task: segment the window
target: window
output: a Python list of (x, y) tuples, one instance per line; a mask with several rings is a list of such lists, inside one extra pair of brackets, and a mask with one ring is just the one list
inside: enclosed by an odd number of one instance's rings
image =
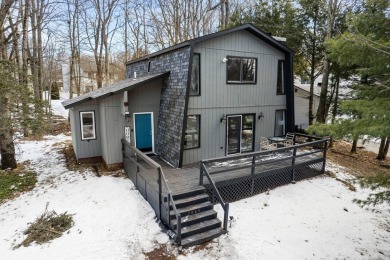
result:
[(227, 82), (230, 83), (256, 83), (256, 64), (257, 60), (254, 58), (231, 57), (230, 57), (228, 57), (227, 64)]
[(90, 111), (86, 112), (80, 112), (81, 132), (81, 139), (84, 140), (89, 140), (96, 139), (95, 119), (95, 116), (94, 111)]
[(187, 117), (187, 124), (185, 134), (184, 150), (185, 149), (200, 148), (200, 115), (191, 115)]
[(277, 80), (277, 94), (284, 94), (285, 90), (284, 83), (284, 60), (279, 60), (278, 63)]
[(274, 136), (281, 136), (285, 135), (285, 110), (276, 110), (275, 113), (275, 123)]
[(198, 53), (194, 53), (193, 58), (192, 64), (191, 79), (190, 91), (189, 95), (192, 96), (199, 96), (200, 94), (200, 54)]
[(254, 119), (255, 115), (251, 114), (253, 115), (243, 115), (242, 118), (242, 131), (241, 148), (241, 152), (252, 152), (254, 149), (253, 144), (254, 138), (253, 140), (254, 130)]

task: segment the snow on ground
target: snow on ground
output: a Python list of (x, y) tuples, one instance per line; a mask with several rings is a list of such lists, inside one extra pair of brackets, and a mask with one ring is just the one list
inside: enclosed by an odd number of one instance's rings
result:
[(59, 115), (64, 117), (65, 118), (69, 117), (68, 116), (68, 110), (65, 110), (61, 103), (61, 102), (66, 100), (69, 99), (69, 93), (60, 92), (60, 100), (53, 100), (51, 101), (51, 105), (52, 113), (55, 115)]
[[(38, 172), (38, 183), (36, 188), (7, 203), (0, 205), (0, 259), (144, 259), (142, 251), (149, 251), (157, 244), (166, 242), (167, 238), (156, 223), (153, 211), (128, 179), (105, 176), (99, 178), (89, 172), (83, 174), (66, 170), (63, 156), (58, 151), (70, 137), (64, 135), (48, 136), (42, 141), (19, 141), (18, 146), (18, 161), (30, 160), (30, 166)], [(322, 176), (281, 187), (256, 196), (231, 203), (229, 216), (234, 216), (228, 234), (218, 237), (204, 249), (197, 251), (192, 248), (185, 250), (186, 255), (178, 255), (178, 259), (378, 259), (390, 259), (390, 205), (378, 205), (374, 211), (362, 209), (351, 201), (355, 198), (365, 198), (369, 191), (358, 188), (356, 192), (351, 191), (340, 182), (328, 176)], [(69, 233), (44, 245), (34, 245), (13, 250), (12, 247), (24, 238), (23, 231), (45, 208), (47, 202), (50, 209), (61, 213), (66, 211), (74, 214), (75, 225), (71, 228)], [(326, 168), (335, 173), (338, 178), (353, 181), (353, 177), (347, 174), (345, 168), (329, 163)], [(55, 110), (57, 114), (65, 113), (59, 104)], [(223, 211), (217, 205), (218, 213), (222, 221)]]
[[(229, 233), (214, 240), (213, 246), (200, 251), (190, 253), (186, 256), (179, 256), (179, 259), (390, 259), (390, 222), (389, 217), (390, 209), (389, 205), (380, 205), (376, 207), (374, 212), (359, 207), (351, 201), (355, 198), (365, 199), (369, 191), (360, 189), (356, 192), (351, 191), (340, 182), (328, 176), (323, 176), (281, 187), (256, 196), (231, 203), (229, 215), (233, 217)], [(335, 171), (337, 176), (346, 179), (352, 179), (351, 175), (345, 174), (342, 167), (331, 164), (330, 168)], [(223, 212), (222, 207), (218, 207), (218, 215), (222, 220)]]

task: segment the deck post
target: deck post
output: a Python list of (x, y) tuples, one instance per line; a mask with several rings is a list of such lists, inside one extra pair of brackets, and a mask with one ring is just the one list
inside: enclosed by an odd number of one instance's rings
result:
[(226, 203), (224, 209), (224, 217), (223, 228), (226, 232), (227, 228), (228, 221), (229, 209), (229, 203)]
[(323, 159), (322, 173), (326, 172), (325, 171), (326, 162), (326, 158), (327, 150), (328, 142), (329, 141), (325, 140), (324, 145), (323, 157), (324, 161)]
[(162, 198), (161, 200), (162, 194), (162, 183), (161, 172), (161, 168), (158, 168), (158, 177), (159, 193), (159, 217), (160, 221), (162, 218), (161, 214), (162, 210)]
[(167, 208), (168, 216), (168, 224), (169, 226), (171, 224), (170, 219), (170, 205), (171, 195), (172, 194), (168, 193), (167, 201), (168, 199), (167, 203), (168, 201), (167, 205), (168, 203), (168, 210)]
[(292, 182), (295, 182), (295, 161), (297, 149), (295, 146), (293, 150), (292, 166)]
[(202, 160), (200, 163), (200, 168), (199, 166), (200, 170), (200, 176), (199, 185), (202, 186), (203, 186), (203, 168), (204, 166)]

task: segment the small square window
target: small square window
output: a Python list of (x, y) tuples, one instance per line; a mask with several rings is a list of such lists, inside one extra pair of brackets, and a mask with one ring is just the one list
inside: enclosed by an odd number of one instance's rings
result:
[(230, 83), (255, 83), (256, 81), (256, 66), (257, 60), (254, 58), (231, 57), (228, 57), (227, 62), (227, 82)]
[(185, 134), (184, 149), (200, 148), (200, 115), (189, 115), (187, 118), (187, 124)]
[(95, 117), (94, 112), (94, 111), (90, 111), (86, 112), (80, 112), (81, 133), (81, 139), (84, 140), (89, 140), (96, 139)]

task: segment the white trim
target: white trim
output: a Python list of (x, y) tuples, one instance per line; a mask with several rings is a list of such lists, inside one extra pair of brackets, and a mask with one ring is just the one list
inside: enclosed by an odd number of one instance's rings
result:
[[(228, 115), (226, 118), (226, 127), (227, 125), (226, 132), (226, 155), (228, 156), (230, 155), (241, 154), (241, 150), (242, 134), (242, 115)], [(240, 117), (240, 124), (239, 128), (240, 132), (239, 149), (239, 151), (240, 152), (236, 153), (229, 154), (229, 146), (228, 142), (229, 138), (229, 130), (228, 132), (229, 126), (229, 117)]]
[(154, 136), (154, 121), (153, 112), (141, 112), (139, 113), (133, 113), (133, 117), (134, 135), (134, 146), (137, 147), (136, 144), (136, 130), (135, 115), (140, 114), (150, 114), (151, 116), (151, 121), (152, 139), (152, 150), (151, 152), (147, 152), (146, 154), (153, 153), (155, 153)]
[[(95, 111), (82, 111), (84, 112), (80, 112), (80, 121), (81, 135), (81, 139), (82, 141), (87, 140), (92, 140), (96, 139), (96, 128), (95, 115)], [(93, 137), (88, 138), (84, 138), (84, 131), (83, 118), (83, 114), (92, 114), (92, 121), (93, 133)]]

